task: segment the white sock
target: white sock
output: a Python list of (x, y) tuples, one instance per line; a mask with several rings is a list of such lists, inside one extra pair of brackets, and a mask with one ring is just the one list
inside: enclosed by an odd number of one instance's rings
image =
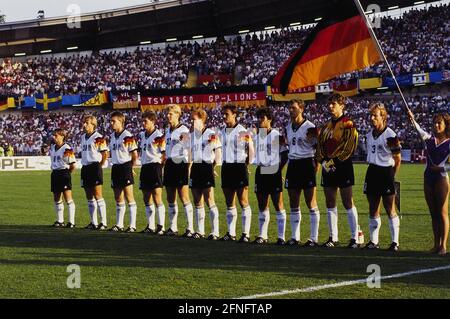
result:
[(205, 233), (205, 209), (202, 205), (202, 207), (196, 207), (195, 210), (195, 214), (197, 226), (197, 232), (200, 234), (204, 235)]
[(372, 243), (377, 244), (379, 243), (379, 233), (381, 225), (381, 218), (379, 217), (375, 218), (369, 218), (369, 224), (370, 240)]
[(228, 228), (228, 233), (232, 236), (236, 236), (236, 227), (237, 215), (237, 211), (236, 207), (228, 207), (227, 210), (226, 216)]
[(97, 200), (97, 205), (100, 217), (101, 223), (106, 226), (107, 224), (106, 206), (105, 200), (102, 198)]
[(391, 236), (391, 240), (399, 245), (399, 236), (400, 220), (398, 216), (397, 216), (393, 218), (389, 218), (389, 225)]
[(211, 233), (216, 236), (219, 237), (220, 233), (219, 232), (219, 212), (217, 206), (216, 207), (215, 205), (210, 207), (209, 216), (210, 214), (211, 224), (212, 229)]
[(161, 205), (156, 206), (156, 212), (158, 219), (158, 225), (160, 225), (162, 226), (162, 230), (165, 230), (165, 208), (164, 204), (159, 204)]
[(185, 204), (184, 207), (186, 217), (187, 225), (187, 230), (194, 232), (193, 217), (193, 207), (191, 203), (187, 203), (189, 204)]
[(135, 202), (131, 203), (128, 203), (130, 214), (130, 227), (137, 229), (136, 228), (137, 210), (137, 206)]
[(178, 205), (176, 204), (169, 204), (168, 210), (169, 220), (169, 226), (172, 231), (177, 232), (178, 230), (177, 224), (178, 212)]
[(268, 239), (268, 229), (270, 218), (270, 213), (268, 209), (264, 210), (266, 211), (259, 212), (259, 231), (260, 229), (259, 237), (261, 237), (264, 239)]
[(97, 214), (97, 202), (94, 200), (88, 200), (88, 209), (90, 217), (91, 223), (96, 226), (98, 225)]
[(116, 203), (116, 225), (121, 228), (125, 227), (124, 226), (124, 218), (125, 214), (126, 206), (124, 202), (120, 203)]
[(301, 211), (299, 207), (295, 208), (291, 208), (290, 217), (291, 228), (292, 234), (291, 238), (296, 240), (299, 241), (300, 241), (300, 231), (301, 215)]
[(347, 214), (349, 226), (350, 226), (351, 234), (351, 238), (357, 240), (358, 234), (358, 216), (356, 207), (352, 207), (352, 208), (347, 210)]
[(332, 237), (333, 242), (334, 241), (338, 241), (338, 212), (337, 207), (333, 207), (335, 208), (327, 208), (327, 216), (329, 229), (330, 237)]
[(320, 220), (320, 212), (318, 207), (317, 207), (310, 209), (310, 239), (315, 242), (317, 243), (318, 241), (318, 236)]
[(62, 201), (58, 202), (54, 202), (56, 203), (54, 204), (57, 220), (59, 223), (63, 223), (64, 221), (64, 205)]
[(155, 229), (155, 205), (153, 204), (149, 205), (147, 205), (145, 206), (147, 221), (148, 227), (153, 230)]
[(252, 214), (251, 207), (249, 206), (247, 206), (242, 209), (242, 225), (243, 233), (244, 233), (248, 236), (250, 235), (251, 223), (251, 218)]
[(74, 225), (75, 225), (75, 208), (76, 210), (75, 204), (73, 200), (69, 200), (71, 201), (67, 202), (69, 215), (69, 222)]
[(286, 214), (285, 210), (281, 210), (283, 211), (277, 211), (276, 213), (276, 217), (278, 228), (278, 238), (285, 240), (286, 219)]

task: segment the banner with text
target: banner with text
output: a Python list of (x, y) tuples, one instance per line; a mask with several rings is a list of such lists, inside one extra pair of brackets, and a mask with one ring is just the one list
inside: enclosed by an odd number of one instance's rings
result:
[(25, 157), (16, 156), (12, 157), (0, 157), (0, 171), (20, 171), (41, 170), (50, 170), (51, 161), (49, 156), (33, 156)]
[(162, 96), (141, 96), (141, 107), (142, 111), (152, 110), (157, 111), (162, 110), (170, 104), (176, 104), (183, 108), (194, 108), (198, 107), (205, 108), (211, 108), (221, 106), (227, 104), (233, 104), (239, 107), (262, 106), (266, 106), (266, 93), (263, 91), (259, 92), (249, 92), (229, 93), (207, 94), (180, 95)]

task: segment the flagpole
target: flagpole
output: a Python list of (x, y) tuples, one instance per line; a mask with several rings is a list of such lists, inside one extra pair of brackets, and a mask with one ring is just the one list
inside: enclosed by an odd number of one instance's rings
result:
[[(408, 112), (411, 112), (411, 109), (410, 109), (403, 93), (401, 89), (394, 73), (381, 46), (375, 33), (370, 22), (365, 14), (364, 10), (360, 2), (360, 0), (353, 0), (355, 3), (361, 15), (363, 16), (367, 26), (370, 34), (372, 38), (376, 44), (377, 50), (387, 66), (391, 74), (395, 84), (400, 94), (403, 101)], [(413, 124), (412, 119), (410, 119), (414, 127), (415, 127), (414, 122)]]

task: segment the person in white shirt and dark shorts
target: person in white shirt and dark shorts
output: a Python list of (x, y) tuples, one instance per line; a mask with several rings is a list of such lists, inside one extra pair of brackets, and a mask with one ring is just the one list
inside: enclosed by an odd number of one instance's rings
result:
[(200, 109), (192, 111), (191, 116), (194, 128), (191, 137), (190, 159), (192, 163), (190, 174), (189, 183), (194, 200), (195, 207), (194, 214), (197, 226), (197, 229), (192, 238), (200, 239), (205, 237), (205, 214), (204, 201), (208, 207), (212, 229), (211, 234), (206, 238), (209, 240), (215, 240), (219, 239), (219, 212), (215, 202), (214, 196), (215, 178), (217, 174), (215, 171), (215, 166), (221, 159), (222, 153), (221, 148), (222, 146), (217, 133), (213, 130), (206, 127), (207, 115), (206, 111)]
[(249, 179), (248, 164), (252, 162), (254, 154), (254, 148), (250, 132), (237, 121), (237, 107), (234, 105), (225, 105), (222, 110), (226, 127), (222, 131), (220, 136), (222, 147), (222, 168), (221, 173), (222, 189), (224, 194), (227, 207), (226, 217), (228, 229), (227, 233), (220, 239), (223, 241), (236, 241), (236, 234), (237, 210), (235, 202), (236, 195), (242, 209), (242, 234), (238, 242), (243, 243), (250, 241), (250, 232), (252, 211), (249, 204), (248, 193)]
[[(53, 225), (53, 227), (58, 227), (75, 228), (75, 205), (72, 196), (72, 191), (71, 174), (75, 168), (76, 161), (73, 150), (65, 141), (67, 137), (67, 132), (63, 129), (58, 128), (52, 134), (53, 143), (50, 148), (51, 166), (52, 171), (51, 176), (51, 191), (54, 196), (54, 202), (57, 219)], [(62, 199), (63, 195), (68, 207), (69, 217), (69, 221), (66, 225), (64, 222), (64, 205)]]
[(319, 166), (315, 159), (318, 132), (318, 128), (311, 122), (304, 117), (305, 103), (301, 100), (292, 100), (290, 104), (289, 111), (291, 119), (286, 128), (286, 134), (289, 146), (288, 165), (285, 182), (285, 187), (288, 191), (290, 206), (290, 219), (292, 234), (291, 238), (287, 242), (288, 245), (298, 245), (300, 242), (300, 227), (302, 216), (300, 206), (300, 197), (303, 190), (305, 203), (309, 209), (310, 217), (310, 238), (305, 242), (304, 247), (318, 247), (318, 237), (320, 218), (320, 213), (317, 202), (316, 191), (316, 176)]
[[(163, 163), (165, 159), (165, 151), (166, 147), (164, 135), (155, 125), (156, 115), (154, 112), (145, 112), (142, 116), (142, 124), (144, 131), (140, 133), (140, 158), (142, 166), (140, 174), (140, 184), (139, 188), (142, 190), (143, 198), (146, 209), (147, 227), (141, 232), (153, 234), (163, 235), (165, 230), (165, 207), (162, 200), (163, 176), (162, 172), (163, 168)], [(155, 212), (158, 217), (158, 223), (155, 227)]]
[[(88, 209), (90, 217), (90, 223), (84, 228), (95, 230), (107, 230), (106, 204), (102, 194), (103, 176), (103, 165), (108, 161), (109, 151), (106, 141), (101, 134), (96, 131), (97, 127), (97, 119), (91, 115), (84, 117), (83, 126), (84, 133), (81, 137), (82, 158), (81, 161), (82, 166), (81, 171), (81, 187), (85, 189), (86, 198), (88, 202)], [(99, 211), (101, 220), (98, 225), (97, 210)]]
[(116, 203), (116, 225), (109, 230), (119, 232), (124, 230), (124, 218), (126, 209), (125, 200), (128, 202), (130, 213), (130, 225), (125, 232), (136, 232), (136, 224), (137, 206), (135, 201), (133, 192), (134, 176), (133, 166), (135, 165), (138, 158), (138, 148), (136, 140), (130, 132), (125, 129), (125, 116), (120, 112), (112, 112), (110, 122), (113, 133), (110, 139), (110, 148), (112, 164), (111, 177), (111, 185), (114, 191), (114, 195)]
[(164, 233), (168, 236), (178, 236), (178, 215), (177, 192), (183, 204), (186, 216), (187, 227), (182, 237), (191, 238), (194, 232), (193, 223), (193, 207), (190, 201), (188, 184), (189, 180), (189, 170), (188, 155), (190, 144), (189, 137), (190, 133), (188, 128), (180, 123), (180, 120), (182, 112), (180, 106), (173, 104), (167, 106), (167, 114), (168, 126), (165, 133), (166, 145), (166, 155), (167, 159), (164, 166), (163, 181), (167, 195), (169, 223), (169, 229)]
[(367, 161), (369, 164), (365, 178), (364, 191), (367, 197), (369, 205), (369, 220), (370, 240), (364, 247), (364, 249), (379, 249), (379, 233), (381, 225), (380, 208), (381, 199), (389, 218), (389, 225), (391, 236), (391, 244), (388, 250), (393, 251), (398, 251), (399, 243), (399, 232), (400, 222), (395, 207), (395, 196), (396, 192), (394, 183), (401, 164), (401, 148), (399, 140), (395, 132), (387, 126), (387, 122), (388, 114), (385, 107), (382, 103), (375, 103), (371, 105), (369, 112), (372, 128), (366, 136), (367, 150)]

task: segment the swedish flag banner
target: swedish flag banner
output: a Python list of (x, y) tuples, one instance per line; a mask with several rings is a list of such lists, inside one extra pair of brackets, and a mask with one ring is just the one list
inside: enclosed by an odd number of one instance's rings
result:
[(45, 111), (50, 110), (61, 107), (62, 103), (62, 96), (58, 93), (51, 93), (47, 94), (39, 93), (35, 95), (36, 101), (36, 109)]

